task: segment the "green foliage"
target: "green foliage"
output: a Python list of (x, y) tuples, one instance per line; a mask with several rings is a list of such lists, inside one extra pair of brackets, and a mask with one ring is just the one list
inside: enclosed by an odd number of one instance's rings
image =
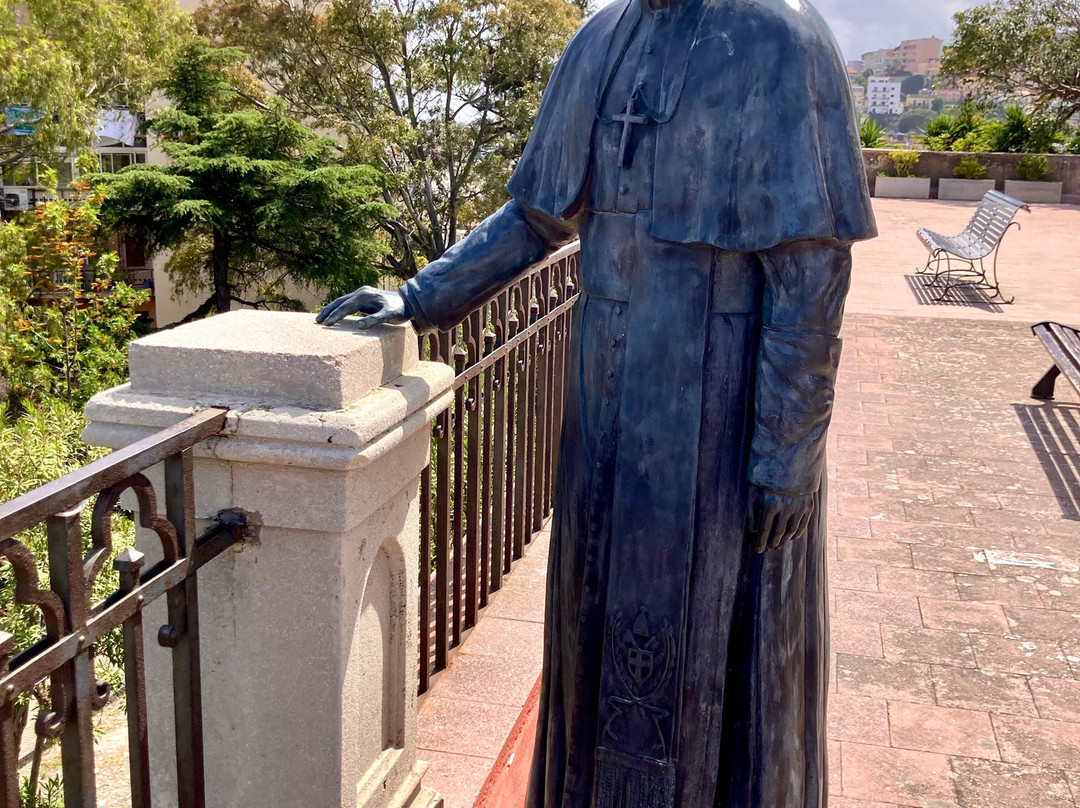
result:
[(60, 776), (56, 775), (36, 784), (28, 778), (23, 779), (20, 790), (20, 798), (23, 808), (64, 808), (63, 788)]
[(903, 95), (913, 95), (918, 93), (927, 88), (927, 81), (925, 76), (916, 74), (908, 77), (903, 80), (901, 87), (901, 91)]
[(1077, 128), (1073, 133), (1071, 137), (1065, 145), (1065, 153), (1075, 155), (1080, 154), (1080, 128)]
[[(16, 416), (9, 404), (0, 404), (0, 501), (6, 501), (58, 478), (104, 455), (106, 451), (88, 448), (79, 437), (85, 424), (80, 412), (59, 399), (43, 399), (40, 405), (30, 404)], [(16, 649), (24, 650), (44, 637), (44, 626), (39, 608), (15, 603), (15, 581), (11, 566), (3, 560), (0, 564), (0, 630), (14, 635)], [(123, 687), (122, 636), (118, 628), (95, 645), (95, 675), (109, 683), (115, 693)], [(21, 785), (23, 806), (46, 808), (62, 805), (59, 777), (36, 783), (26, 780)], [(16, 699), (16, 727), (20, 735), (37, 710), (50, 708), (50, 695), (47, 683), (39, 683), (30, 692)], [(27, 547), (38, 562), (39, 580), (48, 582), (48, 547), (44, 525), (40, 525), (15, 537)], [(134, 525), (128, 516), (118, 513), (113, 516), (113, 555), (134, 544)], [(120, 580), (110, 563), (106, 563), (94, 584), (90, 599), (97, 604), (116, 591)], [(85, 553), (90, 551), (90, 510), (85, 508), (82, 514)]]
[(983, 107), (969, 100), (965, 101), (951, 112), (944, 112), (927, 120), (924, 127), (924, 133), (916, 139), (929, 151), (982, 152), (991, 151), (989, 123), (984, 114)]
[(1027, 154), (1020, 159), (1017, 165), (1017, 173), (1024, 180), (1035, 182), (1048, 181), (1052, 179), (1053, 173), (1048, 157), (1043, 154)]
[(3, 104), (20, 105), (33, 111), (34, 136), (17, 136), (0, 121), (0, 165), (7, 167), (33, 159), (54, 160), (58, 145), (72, 149), (89, 144), (99, 107), (117, 104), (141, 105), (147, 98), (162, 61), (174, 50), (180, 33), (191, 23), (172, 0), (24, 0), (18, 3), (8, 0), (0, 5), (0, 85)]
[[(89, 448), (81, 441), (83, 404), (95, 392), (123, 381), (126, 375), (126, 346), (135, 334), (136, 309), (147, 296), (111, 279), (116, 267), (116, 255), (101, 250), (98, 220), (101, 198), (84, 183), (77, 185), (81, 198), (47, 203), (0, 227), (0, 380), (5, 380), (5, 400), (0, 403), (0, 501), (6, 501), (49, 482), (105, 454)], [(17, 649), (26, 649), (42, 637), (44, 630), (40, 609), (14, 603), (14, 577), (10, 565), (0, 561), (0, 630), (14, 635)], [(118, 689), (123, 684), (120, 634), (113, 632), (96, 645), (96, 673)], [(20, 736), (33, 711), (49, 704), (49, 685), (42, 682), (15, 700), (17, 732)], [(48, 581), (48, 551), (44, 527), (40, 525), (14, 538), (25, 544), (38, 561), (40, 581)], [(56, 806), (59, 782), (23, 782), (23, 805)], [(115, 515), (113, 532), (114, 552), (119, 552), (134, 540), (131, 520)], [(108, 563), (95, 582), (92, 595), (95, 603), (115, 591), (118, 580)], [(89, 543), (89, 512), (83, 512), (83, 534)], [(34, 753), (40, 755), (43, 748), (39, 742)]]
[(901, 117), (897, 127), (901, 133), (906, 133), (919, 131), (923, 131), (927, 123), (934, 115), (930, 110), (920, 109), (914, 109), (904, 113)]
[(467, 230), (506, 201), (505, 184), (527, 140), (544, 89), (559, 55), (583, 17), (580, 3), (563, 0), (405, 0), (292, 0), (209, 0), (198, 13), (199, 25), (223, 42), (246, 49), (254, 73), (288, 103), (291, 113), (343, 136), (350, 160), (374, 165), (392, 179), (386, 194), (399, 213), (382, 221), (393, 247), (383, 260), (383, 269), (402, 278), (411, 277), (424, 262), (436, 259)]
[(972, 155), (968, 155), (961, 159), (954, 171), (954, 176), (961, 179), (978, 180), (985, 179), (987, 172), (987, 168), (979, 159)]
[(861, 147), (867, 149), (873, 149), (882, 148), (888, 145), (889, 140), (886, 129), (881, 123), (870, 117), (865, 117), (860, 120), (859, 132)]
[(915, 172), (919, 159), (919, 152), (913, 149), (902, 149), (891, 151), (888, 156), (894, 172), (893, 176), (900, 177), (912, 177), (916, 176)]
[(982, 5), (954, 14), (956, 25), (952, 45), (945, 48), (942, 64), (942, 74), (958, 81), (972, 82), (988, 97), (1012, 96), (1032, 97), (1040, 108), (1055, 110), (1060, 119), (1065, 119), (1080, 110), (1080, 73), (1076, 70), (1080, 61), (1080, 3), (1076, 0), (991, 0)]
[(6, 379), (11, 399), (20, 407), (57, 399), (78, 409), (96, 392), (123, 382), (126, 377), (126, 346), (136, 335), (139, 308), (148, 295), (117, 280), (117, 255), (103, 250), (98, 219), (103, 198), (84, 184), (78, 186), (83, 194), (72, 201), (57, 200), (41, 205), (0, 228), (0, 376)]
[(233, 80), (243, 54), (235, 49), (214, 49), (203, 39), (195, 39), (182, 49), (164, 86), (172, 105), (150, 123), (170, 161), (168, 166), (134, 165), (115, 175), (99, 176), (107, 195), (102, 214), (109, 227), (125, 230), (154, 249), (179, 249), (168, 269), (178, 290), (212, 294), (195, 314), (228, 310), (232, 302), (263, 307), (296, 308), (299, 304), (285, 295), (286, 281), (307, 285), (315, 283), (332, 297), (377, 280), (380, 261), (389, 248), (374, 234), (379, 225), (395, 216), (394, 208), (383, 201), (388, 191), (387, 179), (370, 165), (344, 165), (334, 143), (288, 116), (279, 98), (253, 107)]
[(1057, 120), (1051, 116), (1037, 112), (1027, 113), (1020, 104), (1011, 104), (1006, 108), (1004, 121), (991, 123), (989, 127), (991, 150), (996, 152), (1045, 154), (1057, 151), (1057, 145), (1065, 136), (1060, 132)]

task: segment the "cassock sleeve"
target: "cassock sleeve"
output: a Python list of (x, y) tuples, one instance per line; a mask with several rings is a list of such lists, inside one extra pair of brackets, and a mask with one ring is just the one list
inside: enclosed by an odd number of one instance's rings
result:
[(438, 259), (427, 266), (399, 290), (406, 301), (409, 315), (418, 331), (446, 330), (458, 324), (473, 310), (516, 279), (549, 252), (571, 241), (577, 232), (573, 223), (555, 219), (512, 199)]
[(851, 245), (832, 241), (804, 241), (784, 244), (760, 253), (765, 275), (762, 327), (758, 361), (754, 434), (751, 446), (748, 480), (755, 485), (786, 494), (809, 494), (818, 490), (825, 453), (826, 434), (833, 408), (836, 375), (841, 353), (840, 329), (851, 275)]

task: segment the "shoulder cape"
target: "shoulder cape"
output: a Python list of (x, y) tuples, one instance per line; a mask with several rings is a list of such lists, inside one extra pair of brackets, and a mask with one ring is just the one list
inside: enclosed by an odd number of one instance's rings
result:
[[(710, 244), (726, 250), (755, 251), (798, 239), (834, 239), (847, 243), (877, 235), (857, 131), (857, 118), (845, 68), (831, 31), (818, 13), (804, 0), (703, 0), (701, 20), (689, 52), (685, 86), (674, 118), (659, 128), (655, 164), (653, 236), (667, 241)], [(639, 11), (638, 0), (616, 0), (588, 21), (569, 44), (549, 82), (528, 145), (507, 187), (511, 195), (526, 205), (561, 219), (572, 211), (586, 182), (598, 91)]]

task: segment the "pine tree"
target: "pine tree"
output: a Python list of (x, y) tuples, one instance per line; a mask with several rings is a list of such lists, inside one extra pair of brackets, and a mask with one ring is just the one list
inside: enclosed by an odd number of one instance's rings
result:
[(216, 47), (197, 37), (182, 47), (162, 88), (171, 105), (155, 116), (150, 125), (169, 161), (168, 165), (134, 165), (102, 178), (105, 187), (104, 220), (109, 225), (145, 242), (151, 250), (174, 249), (168, 270), (178, 290), (211, 294), (189, 318), (228, 310), (233, 303), (259, 307), (298, 308), (300, 303), (286, 297), (286, 281), (317, 287), (331, 297), (378, 279), (377, 264), (388, 247), (375, 234), (379, 221), (395, 214), (381, 199), (386, 183), (382, 174), (368, 165), (344, 165), (337, 144), (288, 116), (280, 100), (258, 101), (256, 85), (244, 78), (242, 50)]

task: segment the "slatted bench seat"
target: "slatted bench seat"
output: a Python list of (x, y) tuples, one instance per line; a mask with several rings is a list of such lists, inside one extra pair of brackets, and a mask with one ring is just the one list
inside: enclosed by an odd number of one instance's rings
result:
[(1050, 322), (1043, 322), (1032, 327), (1033, 332), (1042, 342), (1054, 360), (1054, 365), (1032, 390), (1032, 397), (1041, 400), (1053, 400), (1056, 380), (1063, 374), (1079, 392), (1080, 390), (1080, 333), (1077, 329)]
[[(989, 298), (1006, 304), (1014, 301), (1003, 297), (997, 277), (997, 260), (1002, 240), (1010, 228), (1021, 226), (1014, 218), (1021, 209), (1030, 213), (1030, 207), (1021, 201), (996, 191), (989, 191), (983, 198), (967, 227), (957, 236), (945, 236), (925, 228), (917, 230), (917, 236), (930, 253), (926, 266), (918, 271), (931, 279), (927, 283), (939, 292), (938, 301), (945, 299), (953, 289), (961, 285), (973, 286), (992, 293)], [(983, 261), (993, 254), (993, 269), (988, 273)]]

